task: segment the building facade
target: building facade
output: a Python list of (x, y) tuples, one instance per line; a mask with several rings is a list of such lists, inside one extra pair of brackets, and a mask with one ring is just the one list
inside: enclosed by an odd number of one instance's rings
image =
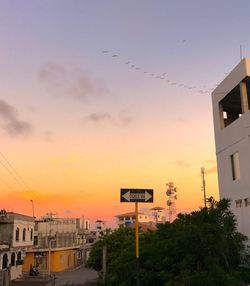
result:
[[(126, 213), (120, 214), (116, 216), (117, 222), (119, 228), (122, 227), (128, 227), (135, 223), (136, 219), (136, 213), (134, 212), (130, 212)], [(151, 215), (143, 213), (144, 212), (139, 212), (138, 215), (138, 222), (141, 223), (149, 223), (153, 221), (153, 219), (151, 216)]]
[(82, 218), (61, 218), (51, 213), (45, 215), (39, 219), (36, 219), (35, 223), (34, 242), (34, 247), (28, 251), (24, 261), (23, 268), (24, 272), (28, 272), (30, 268), (30, 265), (38, 265), (39, 272), (57, 272), (66, 270), (72, 268), (85, 261), (86, 251), (84, 246), (86, 243), (87, 237), (89, 233), (90, 224), (88, 219)]
[(26, 254), (27, 250), (33, 246), (34, 238), (34, 218), (29, 216), (11, 212), (6, 212), (5, 210), (1, 210), (0, 213), (0, 270), (5, 271), (7, 268), (10, 273), (10, 278), (11, 280), (15, 279), (20, 276), (21, 276), (22, 272), (23, 260)]
[(217, 87), (212, 93), (213, 111), (215, 139), (218, 173), (220, 198), (231, 198), (231, 209), (237, 218), (238, 224), (238, 230), (250, 238), (250, 223), (249, 219), (250, 213), (250, 110), (250, 59), (246, 58), (241, 61), (232, 71)]

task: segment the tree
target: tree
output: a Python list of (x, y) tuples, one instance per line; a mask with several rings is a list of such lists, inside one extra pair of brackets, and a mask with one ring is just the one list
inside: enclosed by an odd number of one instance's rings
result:
[[(247, 280), (248, 271), (244, 271), (239, 266), (244, 258), (246, 237), (239, 233), (236, 228), (236, 220), (230, 209), (230, 201), (225, 199), (218, 202), (214, 202), (207, 208), (187, 214), (179, 214), (177, 218), (173, 223), (159, 224), (157, 231), (151, 231), (140, 234), (140, 278), (143, 286), (150, 286), (154, 285), (165, 286), (212, 286), (216, 285), (221, 286), (230, 286), (245, 285), (243, 280)], [(134, 245), (134, 231), (130, 229), (127, 228), (116, 231), (112, 234), (105, 237), (100, 241), (96, 243), (92, 249), (88, 265), (97, 270), (101, 270), (101, 248), (106, 243), (108, 251), (107, 272), (107, 285), (135, 285), (135, 276), (136, 278), (134, 259), (135, 246)]]

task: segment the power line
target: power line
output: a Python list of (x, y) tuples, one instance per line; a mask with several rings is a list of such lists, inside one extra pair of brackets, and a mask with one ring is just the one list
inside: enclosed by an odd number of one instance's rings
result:
[(14, 179), (20, 186), (25, 187), (26, 190), (24, 191), (27, 191), (31, 193), (38, 198), (37, 194), (32, 191), (28, 184), (27, 184), (21, 176), (17, 171), (16, 169), (10, 162), (2, 152), (0, 152), (1, 157), (2, 157), (7, 164), (7, 166), (0, 160), (1, 165), (7, 170), (7, 171)]
[(15, 190), (7, 183), (1, 178), (0, 177), (0, 181), (6, 186), (7, 186), (7, 189), (8, 187), (11, 191), (11, 192), (15, 193), (19, 193)]

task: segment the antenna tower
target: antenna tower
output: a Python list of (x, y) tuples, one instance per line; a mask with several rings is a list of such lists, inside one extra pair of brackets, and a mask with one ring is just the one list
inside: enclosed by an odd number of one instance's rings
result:
[(175, 201), (177, 200), (177, 188), (175, 187), (173, 182), (170, 182), (166, 184), (167, 188), (166, 193), (167, 197), (167, 201), (166, 203), (168, 207), (169, 222), (171, 222), (174, 214), (176, 213), (176, 205)]
[(205, 174), (205, 168), (203, 167), (202, 166), (201, 171), (202, 185), (202, 189), (204, 196), (204, 206), (206, 209), (207, 205), (206, 191), (206, 187)]

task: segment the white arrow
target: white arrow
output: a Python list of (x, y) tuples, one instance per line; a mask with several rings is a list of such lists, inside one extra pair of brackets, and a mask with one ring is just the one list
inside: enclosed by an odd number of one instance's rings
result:
[(147, 201), (152, 198), (152, 195), (146, 191), (145, 194), (145, 201)]
[(130, 191), (127, 192), (121, 196), (124, 198), (128, 201), (130, 201)]

